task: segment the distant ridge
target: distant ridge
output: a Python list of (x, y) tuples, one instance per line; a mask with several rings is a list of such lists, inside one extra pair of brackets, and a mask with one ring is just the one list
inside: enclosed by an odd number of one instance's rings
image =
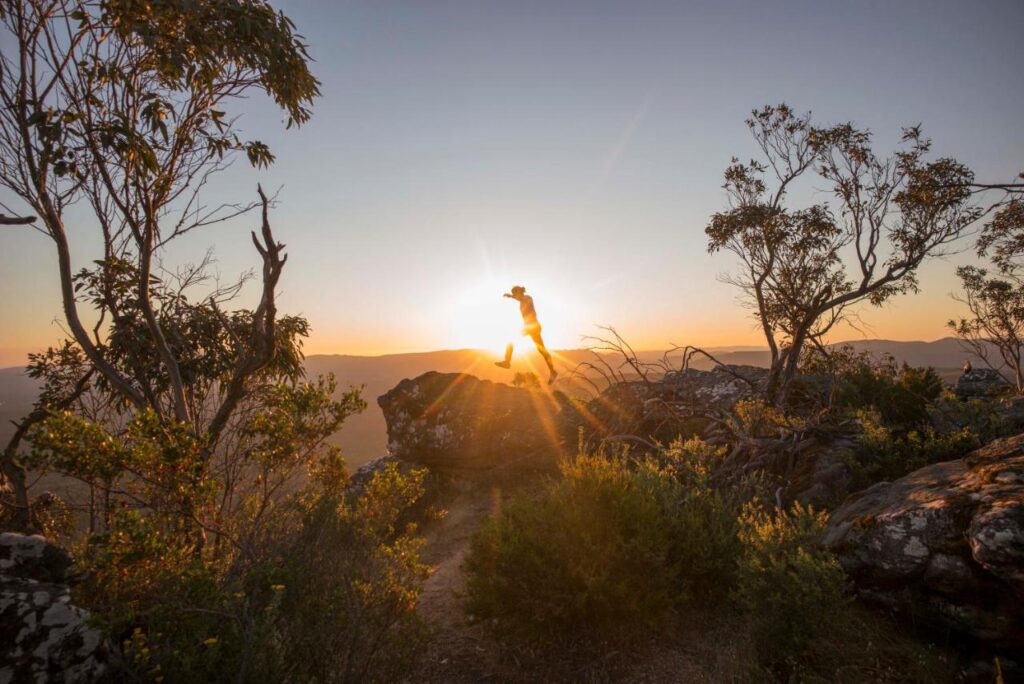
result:
[[(375, 399), (404, 379), (415, 377), (431, 370), (442, 372), (467, 372), (488, 380), (511, 381), (512, 374), (493, 365), (495, 354), (469, 349), (460, 349), (367, 356), (344, 354), (313, 354), (306, 358), (306, 373), (312, 377), (333, 372), (342, 390), (350, 385), (365, 385), (366, 412), (349, 419), (332, 441), (342, 447), (350, 466), (355, 467), (386, 452), (385, 421)], [(930, 366), (939, 370), (948, 382), (955, 378), (967, 356), (956, 339), (948, 337), (933, 341), (852, 340), (831, 346), (851, 345), (855, 350), (892, 354), (898, 362), (918, 366)], [(35, 398), (37, 384), (25, 375), (21, 367), (0, 369), (0, 443), (5, 442), (13, 430), (10, 421), (21, 418), (30, 408)], [(736, 345), (708, 348), (722, 363), (766, 366), (769, 358), (766, 347)], [(558, 351), (561, 363), (571, 368), (591, 355), (585, 349)], [(662, 356), (662, 351), (646, 350), (637, 353), (641, 360), (654, 361)], [(706, 359), (694, 358), (692, 366), (708, 369), (711, 364)], [(523, 360), (513, 360), (513, 371), (529, 371)], [(540, 366), (539, 359), (531, 352), (530, 359)]]

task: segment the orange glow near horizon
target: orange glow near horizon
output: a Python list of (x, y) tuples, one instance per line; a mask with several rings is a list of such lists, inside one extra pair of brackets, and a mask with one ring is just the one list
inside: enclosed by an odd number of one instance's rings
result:
[[(550, 275), (539, 270), (513, 275), (494, 275), (486, 268), (460, 289), (440, 287), (422, 293), (416, 300), (435, 303), (420, 318), (392, 302), (380, 305), (371, 320), (338, 316), (333, 305), (305, 310), (304, 300), (282, 303), (282, 311), (308, 315), (313, 331), (302, 347), (306, 355), (331, 354), (369, 356), (436, 351), (446, 349), (475, 349), (499, 358), (508, 342), (513, 342), (516, 361), (535, 353), (531, 339), (521, 335), (521, 320), (517, 302), (501, 297), (514, 284), (523, 283), (535, 300), (545, 342), (551, 351), (585, 348), (584, 336), (601, 334), (597, 324), (612, 324), (635, 349), (641, 351), (665, 350), (673, 344), (691, 344), (708, 348), (736, 345), (762, 347), (766, 345), (749, 310), (740, 307), (732, 300), (702, 310), (682, 301), (677, 313), (646, 313), (657, 300), (638, 297), (635, 305), (624, 308), (590, 289), (578, 287), (568, 268)], [(887, 339), (897, 341), (931, 341), (950, 335), (944, 321), (959, 314), (958, 305), (948, 297), (953, 286), (942, 280), (951, 266), (941, 263), (922, 270), (922, 294), (900, 297), (880, 308), (862, 306), (856, 328), (846, 325), (838, 327), (829, 340)], [(5, 311), (7, 325), (0, 325), (0, 367), (24, 367), (29, 352), (40, 351), (65, 339), (57, 294), (53, 293), (45, 306), (15, 297), (8, 298)], [(716, 285), (713, 281), (706, 286), (695, 284), (703, 293)]]

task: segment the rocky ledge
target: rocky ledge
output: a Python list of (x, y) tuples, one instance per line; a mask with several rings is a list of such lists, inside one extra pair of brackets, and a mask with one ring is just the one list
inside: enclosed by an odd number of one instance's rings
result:
[(854, 580), (861, 598), (906, 613), (912, 613), (915, 621), (990, 645), (997, 653), (1024, 654), (1024, 434), (991, 443), (964, 458), (924, 467), (895, 481), (879, 483), (849, 498), (831, 517), (824, 540)]
[(401, 460), (446, 472), (478, 472), (498, 468), (550, 468), (560, 453), (576, 451), (581, 429), (588, 439), (598, 440), (614, 435), (634, 435), (650, 440), (667, 440), (680, 434), (695, 434), (706, 425), (703, 417), (709, 412), (725, 410), (741, 398), (752, 396), (767, 375), (764, 369), (742, 366), (728, 366), (709, 371), (691, 370), (669, 374), (655, 382), (629, 382), (614, 384), (590, 402), (576, 402), (562, 393), (496, 383), (465, 374), (427, 373), (413, 379), (407, 379), (377, 399), (387, 422), (389, 454)]
[(389, 454), (405, 462), (421, 465), (444, 472), (465, 474), (484, 471), (550, 468), (573, 429), (569, 399), (560, 394), (516, 387), (479, 379), (471, 375), (430, 372), (413, 379), (405, 380), (378, 399), (387, 423)]

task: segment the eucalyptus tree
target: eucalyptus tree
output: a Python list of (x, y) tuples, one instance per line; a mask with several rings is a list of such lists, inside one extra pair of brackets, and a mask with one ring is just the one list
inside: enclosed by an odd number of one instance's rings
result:
[[(320, 85), (310, 70), (307, 48), (291, 20), (261, 0), (162, 0), (142, 3), (131, 0), (0, 0), (0, 186), (12, 200), (2, 205), (4, 226), (31, 225), (53, 243), (65, 327), (81, 358), (84, 381), (109, 394), (126, 413), (151, 415), (160, 429), (190, 434), (203, 463), (210, 460), (261, 372), (285, 356), (275, 294), (287, 258), (269, 223), (271, 201), (260, 188), (255, 203), (204, 205), (203, 194), (212, 178), (240, 155), (259, 169), (275, 159), (266, 143), (243, 137), (231, 108), (252, 94), (264, 93), (283, 111), (289, 128), (307, 122)], [(159, 273), (160, 256), (170, 243), (200, 234), (203, 228), (251, 211), (260, 210), (259, 226), (250, 236), (259, 260), (258, 300), (250, 311), (228, 312), (219, 308), (239, 295), (239, 286), (213, 290), (207, 299), (187, 304), (165, 291), (165, 274)], [(99, 248), (92, 268), (76, 271), (76, 263), (88, 262), (88, 255), (73, 254), (70, 234), (92, 233)], [(74, 402), (75, 381), (65, 395), (44, 401), (33, 415)], [(305, 332), (291, 327), (284, 336), (290, 340)], [(197, 347), (197, 340), (212, 341), (216, 349)], [(13, 455), (5, 450), (5, 472)], [(197, 333), (197, 321), (208, 327)]]
[[(874, 153), (871, 133), (847, 123), (825, 127), (813, 126), (810, 114), (800, 115), (784, 104), (756, 109), (746, 123), (762, 155), (746, 163), (734, 158), (724, 174), (729, 207), (713, 215), (706, 228), (709, 252), (729, 251), (739, 260), (740, 268), (726, 279), (740, 289), (746, 302), (753, 309), (770, 351), (769, 399), (782, 404), (806, 348), (826, 353), (824, 337), (862, 301), (878, 306), (900, 294), (917, 290), (916, 271), (925, 260), (946, 253), (980, 215), (970, 202), (972, 171), (952, 158), (927, 159), (931, 144), (918, 127), (904, 129), (900, 147), (888, 158)], [(826, 192), (829, 200), (794, 207), (790, 197), (795, 184), (810, 181)]]
[(962, 266), (957, 269), (964, 293), (956, 297), (968, 308), (968, 316), (949, 321), (949, 326), (968, 350), (990, 367), (1004, 375), (1013, 385), (1017, 394), (1024, 394), (1024, 200), (1017, 198), (1011, 190), (1005, 189), (1009, 199), (1000, 204), (991, 221), (984, 226), (977, 240), (976, 251), (979, 258), (990, 258), (995, 271), (972, 265)]

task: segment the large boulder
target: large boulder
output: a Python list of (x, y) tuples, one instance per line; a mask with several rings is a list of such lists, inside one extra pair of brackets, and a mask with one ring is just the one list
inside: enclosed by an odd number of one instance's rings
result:
[(1022, 653), (1024, 648), (1024, 434), (996, 441), (962, 459), (926, 466), (893, 482), (881, 482), (849, 498), (830, 518), (823, 543), (835, 553), (863, 598), (913, 616), (915, 621), (985, 643), (1000, 653)]
[(478, 379), (472, 375), (430, 372), (413, 379), (407, 379), (378, 399), (387, 423), (389, 454), (401, 460), (459, 474), (509, 468), (549, 468), (555, 464), (558, 454), (578, 448), (580, 430), (593, 442), (616, 435), (631, 435), (651, 441), (667, 441), (679, 435), (699, 433), (707, 424), (704, 416), (728, 410), (738, 399), (754, 396), (767, 377), (766, 369), (744, 366), (721, 366), (711, 371), (690, 370), (669, 373), (657, 381), (615, 383), (590, 402), (580, 403), (559, 392), (549, 392), (539, 388), (517, 387)]
[(67, 573), (71, 563), (67, 554), (41, 537), (7, 532), (0, 535), (0, 683), (15, 682), (92, 682), (101, 678), (110, 668), (110, 650), (101, 632), (90, 625), (88, 612), (70, 603), (69, 582), (73, 579)]
[(462, 474), (482, 473), (495, 470), (544, 469), (553, 467), (571, 435), (574, 417), (569, 400), (562, 395), (482, 380), (470, 375), (429, 372), (414, 379), (407, 379), (377, 399), (387, 422), (389, 454), (405, 462), (423, 465), (442, 472)]

